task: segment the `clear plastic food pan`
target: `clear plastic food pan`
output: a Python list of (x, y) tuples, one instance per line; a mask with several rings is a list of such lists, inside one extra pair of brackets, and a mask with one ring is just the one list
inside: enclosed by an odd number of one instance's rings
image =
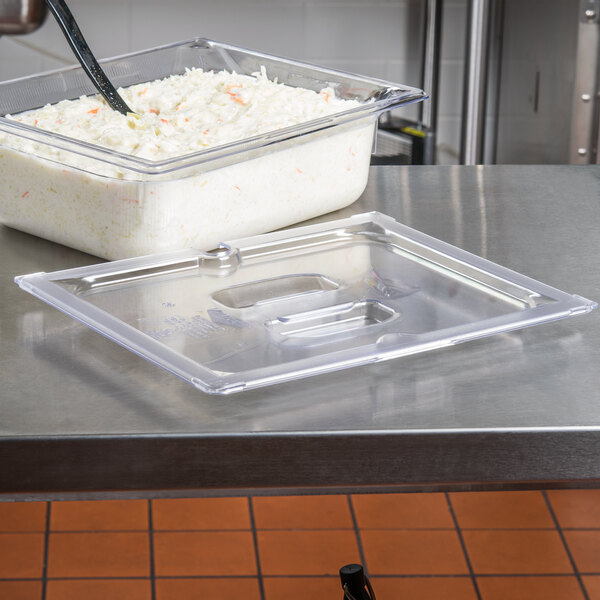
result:
[(0, 174), (0, 223), (109, 259), (116, 259), (191, 247), (209, 250), (222, 240), (269, 231), (347, 206), (358, 198), (366, 185), (377, 117), (383, 112), (425, 98), (423, 90), (325, 69), (203, 39), (195, 39), (103, 61), (103, 66), (115, 87), (124, 87), (183, 73), (189, 67), (251, 75), (264, 67), (269, 78), (288, 85), (317, 91), (330, 86), (340, 98), (357, 100), (361, 104), (336, 114), (231, 143), (156, 162), (131, 156), (6, 119), (3, 115), (20, 113), (63, 100), (96, 93), (80, 66), (0, 83)]
[(139, 355), (190, 382), (204, 392), (226, 394), (448, 346), (486, 336), (588, 312), (596, 307), (596, 303), (551, 287), (413, 230), (380, 213), (368, 213), (344, 219), (229, 242), (212, 252), (185, 251), (124, 260), (46, 274), (40, 273), (15, 278), (20, 287)]

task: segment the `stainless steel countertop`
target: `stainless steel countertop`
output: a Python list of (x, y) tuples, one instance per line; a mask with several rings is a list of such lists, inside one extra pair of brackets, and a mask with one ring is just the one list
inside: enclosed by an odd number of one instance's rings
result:
[[(0, 496), (39, 498), (112, 495), (188, 495), (296, 490), (407, 489), (453, 489), (600, 485), (600, 312), (405, 358), (224, 397), (208, 396), (111, 342), (20, 290), (13, 282), (14, 275), (100, 263), (98, 259), (0, 225), (0, 374)], [(600, 301), (600, 167), (548, 166), (487, 166), (483, 167), (373, 167), (368, 187), (359, 201), (343, 211), (321, 217), (320, 221), (376, 209), (424, 232), (568, 292)]]

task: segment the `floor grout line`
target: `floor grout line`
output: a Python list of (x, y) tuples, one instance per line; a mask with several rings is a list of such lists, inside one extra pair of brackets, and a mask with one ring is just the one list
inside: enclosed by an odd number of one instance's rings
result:
[(258, 582), (259, 588), (259, 592), (261, 600), (266, 600), (260, 557), (258, 539), (258, 535), (253, 507), (252, 496), (247, 496), (249, 515), (254, 546)]
[(148, 512), (148, 528), (149, 550), (149, 556), (150, 562), (149, 566), (150, 578), (150, 592), (151, 600), (156, 600), (155, 570), (154, 538), (153, 519), (153, 512), (152, 501), (150, 498), (147, 502)]
[[(403, 573), (379, 573), (370, 577), (377, 579), (472, 579), (470, 574), (439, 573), (431, 574), (415, 573), (411, 574)], [(575, 577), (575, 573), (554, 573), (540, 572), (538, 573), (477, 573), (476, 578), (570, 578)], [(155, 576), (155, 580), (170, 580), (187, 579), (200, 580), (228, 579), (251, 580), (257, 579), (256, 574), (228, 575), (219, 574), (215, 575), (199, 575), (187, 574), (185, 575), (171, 575)], [(48, 577), (47, 581), (117, 581), (128, 580), (143, 581), (150, 580), (150, 576), (73, 576), (69, 577)], [(262, 579), (339, 579), (339, 575), (333, 574), (326, 574), (315, 573), (311, 574), (284, 574), (262, 575)], [(36, 577), (29, 578), (24, 577), (0, 577), (0, 582), (40, 582), (42, 578)], [(600, 577), (600, 572), (580, 572), (581, 576)]]
[[(253, 530), (249, 528), (195, 528), (163, 529), (153, 528), (153, 533), (231, 533), (249, 532)], [(149, 529), (92, 529), (70, 530), (51, 530), (52, 535), (93, 534), (118, 534), (122, 533), (141, 534), (146, 533)], [(257, 527), (257, 531), (313, 532), (332, 531), (330, 532), (355, 531), (354, 526), (346, 527)], [(476, 532), (482, 531), (489, 532), (515, 531), (520, 532), (555, 531), (557, 527), (461, 527), (461, 531)], [(421, 532), (432, 531), (455, 531), (456, 527), (361, 527), (360, 531), (372, 531), (376, 532), (397, 531)], [(4, 535), (10, 536), (15, 535), (33, 535), (45, 534), (45, 529), (36, 531), (30, 530), (0, 531), (0, 537)], [(582, 527), (561, 527), (561, 531), (590, 532), (599, 532), (600, 528)]]
[[(142, 534), (149, 530), (145, 529), (92, 529), (70, 530), (51, 530), (52, 535), (93, 534), (117, 534), (121, 533)], [(159, 529), (153, 528), (153, 533), (230, 533), (251, 532), (252, 528), (244, 528), (226, 529), (222, 528), (206, 529), (201, 528)], [(354, 526), (346, 527), (259, 527), (256, 531), (298, 531), (313, 532), (330, 531), (334, 532), (341, 531), (351, 531), (355, 530)], [(461, 531), (483, 531), (487, 532), (518, 531), (528, 532), (533, 531), (555, 531), (557, 527), (461, 527)], [(456, 527), (361, 527), (360, 531), (408, 531), (412, 532), (439, 531), (455, 531)], [(41, 530), (36, 531), (28, 530), (16, 530), (14, 531), (0, 531), (0, 536), (7, 535), (38, 535), (46, 532)], [(600, 528), (584, 527), (561, 527), (561, 531), (571, 531), (598, 532)]]
[(588, 593), (582, 578), (563, 532), (553, 507), (545, 490), (541, 492), (544, 499), (553, 520), (570, 562), (585, 600), (590, 600)]
[(464, 538), (453, 507), (449, 493), (445, 491), (444, 495), (455, 527), (467, 566), (472, 584), (474, 588), (475, 593), (478, 600), (482, 600), (482, 597), (468, 552)]
[(52, 503), (48, 500), (46, 503), (46, 525), (44, 535), (43, 565), (42, 568), (42, 581), (41, 600), (46, 600), (47, 592), (48, 573), (49, 551), (50, 525), (51, 515), (51, 509)]
[[(53, 530), (52, 533), (54, 535), (58, 535), (65, 534), (63, 535), (82, 534), (118, 534), (122, 533), (133, 534), (142, 534), (147, 533), (148, 529), (147, 528), (131, 530), (125, 529), (98, 529), (82, 530)], [(181, 531), (179, 530), (173, 530), (176, 531)]]
[[(348, 494), (346, 496), (356, 539), (361, 563), (367, 576), (369, 575), (368, 566), (364, 550), (360, 533), (360, 529), (358, 525), (357, 519), (351, 496), (352, 495)], [(340, 569), (341, 567), (344, 565), (340, 565)]]

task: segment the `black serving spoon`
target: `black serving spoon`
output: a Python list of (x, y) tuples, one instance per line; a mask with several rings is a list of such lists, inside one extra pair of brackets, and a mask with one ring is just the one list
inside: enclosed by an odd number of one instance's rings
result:
[(109, 80), (97, 61), (85, 40), (69, 8), (63, 0), (45, 0), (48, 7), (56, 19), (75, 55), (88, 76), (110, 107), (119, 112), (125, 114), (133, 112), (127, 105)]

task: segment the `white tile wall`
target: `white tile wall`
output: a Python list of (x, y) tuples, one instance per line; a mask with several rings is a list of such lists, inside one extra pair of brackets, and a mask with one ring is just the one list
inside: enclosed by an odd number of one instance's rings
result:
[[(284, 56), (419, 87), (420, 61), (419, 48), (421, 0), (221, 0), (214, 2), (186, 0), (67, 0), (90, 46), (98, 57), (107, 57), (197, 36), (207, 37)], [(457, 122), (460, 116), (462, 55), (464, 50), (464, 24), (466, 0), (446, 0), (444, 14), (442, 85), (440, 92), (440, 128), (438, 140), (451, 150), (443, 155), (452, 157), (458, 147)], [(0, 38), (0, 81), (75, 63), (74, 58), (53, 18), (49, 16), (42, 28), (32, 34), (15, 39), (7, 37)], [(417, 108), (407, 107), (405, 115), (414, 119)]]
[(443, 17), (442, 52), (444, 59), (451, 60), (462, 60), (466, 43), (465, 33), (466, 5), (466, 0), (447, 0), (444, 4)]
[[(230, 42), (238, 45), (293, 57), (298, 56), (305, 56), (306, 48), (305, 37), (306, 8), (302, 2), (258, 2), (225, 0), (218, 2), (195, 2), (191, 0), (177, 0), (170, 2), (148, 0), (132, 0), (130, 4), (132, 13), (131, 26), (131, 44), (136, 49), (151, 47), (157, 44), (176, 41), (196, 36), (200, 36)], [(139, 18), (140, 14), (148, 17)]]
[(41, 71), (43, 59), (42, 55), (26, 47), (9, 42), (7, 38), (0, 38), (1, 43), (0, 46), (0, 79), (5, 80), (14, 78), (31, 73)]
[(306, 52), (309, 57), (322, 56), (329, 56), (336, 59), (362, 59), (367, 58), (383, 60), (390, 58), (406, 59), (411, 56), (410, 40), (406, 25), (408, 18), (409, 7), (406, 3), (370, 4), (362, 4), (315, 5), (307, 7)]

